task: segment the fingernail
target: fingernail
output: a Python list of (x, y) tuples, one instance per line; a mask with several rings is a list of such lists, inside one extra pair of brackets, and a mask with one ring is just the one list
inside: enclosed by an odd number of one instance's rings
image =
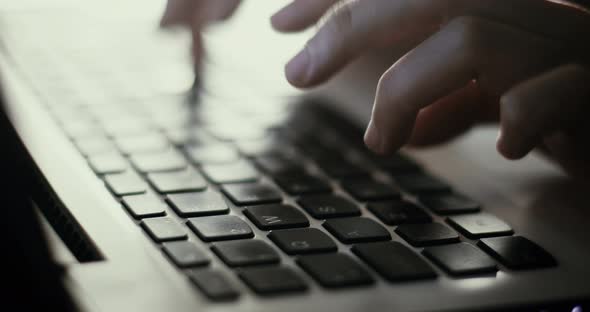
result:
[(368, 125), (367, 129), (364, 136), (364, 141), (368, 148), (372, 150), (373, 152), (380, 153), (382, 152), (381, 143), (381, 139), (378, 130), (375, 126), (373, 120), (371, 120)]
[(290, 83), (296, 86), (301, 86), (305, 85), (307, 81), (308, 69), (310, 61), (309, 52), (308, 54), (307, 48), (305, 48), (297, 54), (294, 58), (289, 61), (285, 68), (287, 79)]

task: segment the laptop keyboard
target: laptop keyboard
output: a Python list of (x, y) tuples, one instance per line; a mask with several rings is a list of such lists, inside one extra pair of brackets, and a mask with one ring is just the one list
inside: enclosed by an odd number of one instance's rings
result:
[[(69, 66), (88, 70), (75, 78), (37, 71), (41, 66), (23, 66), (24, 72), (44, 100), (49, 111), (98, 177), (137, 226), (178, 270), (184, 273), (203, 295), (213, 301), (236, 300), (250, 291), (260, 296), (304, 294), (310, 288), (350, 289), (372, 287), (376, 282), (399, 283), (414, 281), (429, 283), (436, 279), (494, 275), (498, 270), (517, 275), (519, 271), (552, 267), (557, 263), (549, 253), (496, 216), (481, 211), (486, 209), (403, 154), (380, 158), (367, 151), (362, 142), (362, 131), (334, 112), (314, 104), (275, 107), (266, 97), (259, 102), (270, 110), (261, 116), (240, 110), (233, 102), (205, 95), (199, 106), (176, 95), (145, 100), (129, 99), (128, 94), (141, 90), (136, 84), (126, 92), (98, 63), (61, 59), (39, 59), (37, 63), (58, 69), (63, 62), (73, 62)], [(78, 89), (83, 76), (103, 90), (118, 90), (117, 102), (87, 101)], [(29, 43), (29, 52), (45, 45)], [(183, 119), (190, 114), (194, 115), (189, 124)], [(38, 55), (53, 55), (47, 48)], [(128, 81), (142, 81), (139, 74)], [(141, 47), (139, 55), (151, 49)], [(23, 58), (23, 65), (34, 58)]]
[[(511, 271), (556, 266), (554, 258), (533, 242), (521, 236), (513, 236), (514, 230), (505, 222), (490, 214), (482, 212), (479, 203), (454, 190), (449, 184), (423, 170), (421, 166), (402, 154), (384, 158), (372, 155), (362, 145), (362, 132), (332, 112), (319, 108), (306, 108), (305, 115), (286, 122), (285, 126), (274, 126), (257, 138), (230, 138), (228, 132), (221, 136), (204, 128), (184, 130), (197, 132), (199, 140), (190, 140), (191, 134), (167, 133), (151, 129), (147, 133), (113, 134), (106, 127), (102, 136), (70, 136), (93, 170), (138, 225), (150, 238), (175, 267), (183, 271), (204, 295), (214, 301), (236, 300), (241, 294), (235, 283), (239, 280), (259, 296), (304, 293), (309, 287), (309, 279), (303, 278), (305, 274), (323, 288), (371, 287), (378, 278), (392, 283), (432, 280), (446, 275), (455, 278), (494, 274), (499, 270)], [(210, 268), (216, 261), (234, 271), (238, 279), (228, 278), (227, 271)], [(292, 257), (294, 265), (283, 263), (283, 256)], [(303, 117), (306, 125), (303, 132), (297, 131)]]

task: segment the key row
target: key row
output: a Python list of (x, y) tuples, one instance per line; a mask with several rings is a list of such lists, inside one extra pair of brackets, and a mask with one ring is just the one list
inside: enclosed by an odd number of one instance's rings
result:
[[(550, 267), (556, 264), (555, 260), (538, 245), (520, 236), (483, 239), (478, 243), (486, 253), (468, 243), (460, 243), (426, 248), (421, 253), (443, 270), (453, 276), (494, 274), (498, 270), (497, 261), (512, 270)], [(211, 247), (212, 251), (231, 267), (241, 267), (236, 271), (239, 277), (256, 293), (263, 295), (306, 291), (308, 286), (295, 270), (278, 264), (280, 259), (274, 250), (263, 242), (258, 240), (251, 240), (242, 245), (237, 242), (220, 243)], [(400, 282), (433, 279), (439, 276), (427, 261), (399, 242), (378, 242), (353, 245), (351, 251), (381, 276), (391, 282)], [(296, 258), (296, 263), (308, 274), (322, 286), (326, 288), (340, 288), (373, 284), (375, 280), (371, 272), (353, 258), (343, 253), (328, 253), (326, 254), (302, 255)], [(239, 293), (229, 280), (220, 272), (201, 268), (187, 271), (189, 278), (202, 290), (204, 294), (214, 300), (236, 299)], [(190, 242), (185, 241), (164, 244), (163, 251), (175, 263), (181, 267), (206, 267), (210, 261), (205, 254)]]

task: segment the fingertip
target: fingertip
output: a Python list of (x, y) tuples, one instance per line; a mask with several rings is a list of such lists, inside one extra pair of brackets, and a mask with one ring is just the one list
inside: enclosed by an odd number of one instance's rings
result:
[(523, 146), (510, 141), (502, 132), (500, 132), (497, 140), (496, 147), (497, 151), (505, 158), (509, 160), (516, 160), (521, 159), (527, 155), (531, 150)]
[(301, 51), (286, 64), (285, 68), (285, 72), (286, 78), (291, 85), (301, 88), (307, 86), (309, 78), (310, 56), (307, 48), (305, 48)]

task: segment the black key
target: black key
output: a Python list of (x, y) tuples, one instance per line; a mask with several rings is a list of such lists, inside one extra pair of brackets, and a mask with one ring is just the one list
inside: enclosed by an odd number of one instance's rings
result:
[(329, 288), (335, 288), (366, 285), (372, 284), (374, 280), (365, 268), (348, 255), (340, 253), (334, 253), (332, 254), (310, 255), (302, 256), (297, 259), (297, 263), (309, 274), (323, 286)]
[(394, 175), (395, 181), (405, 190), (414, 194), (422, 195), (423, 194), (427, 194), (449, 192), (451, 189), (449, 185), (442, 181), (432, 176), (428, 175), (424, 173), (411, 173), (413, 174)]
[(250, 238), (254, 236), (252, 231), (249, 225), (239, 217), (231, 215), (227, 215), (225, 216), (216, 216), (192, 218), (188, 220), (187, 225), (204, 241), (214, 241)]
[(223, 193), (229, 197), (234, 204), (239, 205), (251, 205), (281, 202), (282, 198), (280, 192), (275, 188), (267, 184), (251, 183), (241, 183), (239, 184), (233, 184), (223, 185), (222, 188)]
[(239, 293), (237, 290), (227, 279), (221, 272), (211, 270), (195, 269), (187, 272), (190, 279), (210, 300), (220, 301), (233, 300), (239, 297)]
[(477, 212), (480, 210), (480, 204), (464, 196), (456, 194), (442, 194), (440, 195), (435, 195), (425, 196), (420, 198), (420, 202), (425, 206), (436, 213), (440, 215), (446, 215)]
[(442, 246), (430, 247), (424, 249), (423, 254), (441, 267), (451, 275), (465, 275), (489, 273), (494, 273), (498, 270), (495, 261), (482, 251), (470, 244), (461, 242), (463, 243)]
[(339, 240), (344, 243), (353, 243), (377, 241), (391, 239), (391, 236), (387, 230), (381, 225), (372, 219), (361, 217), (348, 217), (350, 218), (332, 219), (328, 220), (323, 223), (323, 226), (335, 236)]
[(167, 196), (167, 200), (169, 203), (178, 214), (183, 217), (198, 216), (212, 215), (228, 213), (230, 209), (220, 193), (209, 191), (205, 192), (204, 192), (173, 194)]
[(376, 243), (360, 244), (352, 247), (352, 251), (388, 280), (392, 282), (397, 282), (414, 280), (435, 278), (437, 275), (430, 265), (412, 250), (401, 243), (397, 242), (380, 242)]
[(122, 200), (123, 204), (132, 216), (136, 219), (159, 216), (162, 216), (166, 214), (165, 211), (166, 204), (161, 201), (158, 197), (150, 193), (145, 194), (124, 196)]
[(104, 180), (107, 186), (114, 194), (118, 196), (140, 194), (146, 192), (148, 187), (146, 183), (135, 173), (129, 171), (129, 172), (118, 174), (112, 174), (104, 176)]
[(153, 172), (172, 171), (181, 170), (187, 167), (187, 163), (184, 157), (179, 153), (173, 150), (168, 151), (155, 153), (143, 154), (135, 154), (131, 155), (130, 160), (139, 171), (143, 173)]
[(275, 244), (285, 252), (290, 255), (299, 254), (305, 254), (329, 252), (334, 252), (337, 250), (337, 246), (333, 240), (326, 234), (320, 230), (315, 228), (305, 228), (301, 229), (293, 229), (276, 231), (272, 231), (268, 236)]
[(302, 165), (290, 159), (279, 153), (271, 153), (271, 154), (260, 156), (255, 158), (256, 164), (265, 172), (272, 175), (299, 174), (304, 174), (305, 170)]
[(340, 158), (322, 160), (318, 161), (318, 166), (328, 175), (335, 178), (343, 178), (362, 177), (366, 177), (370, 175), (370, 172), (366, 169), (346, 159), (339, 157)]
[(279, 186), (288, 193), (292, 195), (302, 195), (318, 193), (327, 193), (331, 192), (331, 188), (329, 184), (321, 178), (305, 174), (300, 174), (290, 175), (284, 174), (276, 177), (276, 181)]
[(423, 209), (408, 201), (399, 200), (397, 201), (393, 201), (372, 203), (368, 205), (368, 209), (380, 219), (383, 223), (390, 225), (408, 224), (417, 223), (427, 223), (432, 221), (432, 219)]
[(128, 167), (127, 161), (123, 157), (117, 153), (109, 153), (107, 154), (101, 154), (88, 157), (88, 161), (91, 168), (98, 174), (103, 174), (120, 173), (125, 171)]
[(185, 268), (186, 267), (203, 266), (209, 264), (210, 260), (202, 250), (196, 246), (193, 242), (187, 241), (179, 241), (175, 242), (169, 242), (163, 244), (163, 251), (177, 266)]
[(152, 173), (147, 176), (150, 182), (159, 193), (172, 193), (196, 191), (200, 191), (206, 189), (207, 183), (200, 173), (193, 169), (187, 169), (187, 170), (171, 172)]
[(490, 214), (486, 213), (478, 213), (480, 214), (465, 215), (450, 217), (447, 220), (453, 227), (469, 238), (478, 238), (496, 236), (511, 235), (513, 232), (512, 228), (505, 222)]
[(182, 227), (175, 221), (170, 218), (166, 217), (158, 217), (156, 218), (143, 219), (140, 224), (143, 228), (156, 242), (160, 242), (178, 240), (183, 240), (187, 238), (187, 234), (183, 227)]
[(293, 206), (282, 204), (271, 204), (267, 205), (249, 207), (244, 210), (244, 214), (259, 228), (263, 230), (281, 229), (288, 228), (305, 227), (309, 226), (309, 222), (303, 213)]
[(451, 229), (443, 224), (439, 223), (429, 223), (425, 224), (404, 224), (397, 227), (395, 232), (411, 244), (415, 246), (423, 246), (440, 244), (451, 243), (459, 241), (459, 235)]
[(227, 164), (211, 164), (203, 165), (202, 169), (204, 173), (212, 182), (220, 184), (223, 183), (232, 183), (256, 181), (259, 178), (259, 174), (254, 167), (244, 160)]
[(207, 144), (209, 145), (188, 146), (185, 150), (190, 159), (195, 163), (200, 165), (207, 164), (220, 164), (229, 163), (237, 161), (240, 157), (237, 151), (233, 148), (227, 145), (221, 144)]
[(371, 155), (370, 159), (372, 163), (388, 172), (393, 173), (406, 173), (420, 171), (419, 165), (414, 162), (406, 157), (398, 154), (392, 156), (382, 157)]
[(240, 241), (237, 241), (218, 243), (212, 246), (212, 250), (229, 266), (233, 267), (276, 263), (280, 262), (280, 258), (277, 252), (269, 245), (263, 241), (259, 240), (244, 240)]
[(270, 295), (286, 293), (301, 292), (307, 290), (307, 285), (296, 272), (289, 268), (285, 267), (256, 267), (254, 268), (247, 268), (241, 269), (238, 273), (239, 277), (255, 292), (261, 295)]
[(303, 197), (297, 201), (307, 212), (317, 219), (322, 219), (351, 216), (357, 216), (361, 214), (360, 210), (356, 205), (356, 204), (343, 197), (335, 195), (315, 195), (313, 196), (309, 196)]
[(504, 265), (510, 269), (516, 270), (527, 269), (550, 267), (557, 265), (556, 259), (541, 247), (533, 242), (521, 236), (511, 236), (509, 237), (502, 237), (482, 239), (478, 244), (482, 249), (495, 258)]
[(375, 181), (371, 179), (356, 179), (342, 182), (342, 187), (354, 197), (359, 200), (364, 201), (382, 200), (391, 199), (396, 199), (400, 197), (400, 193), (392, 186), (379, 182)]

